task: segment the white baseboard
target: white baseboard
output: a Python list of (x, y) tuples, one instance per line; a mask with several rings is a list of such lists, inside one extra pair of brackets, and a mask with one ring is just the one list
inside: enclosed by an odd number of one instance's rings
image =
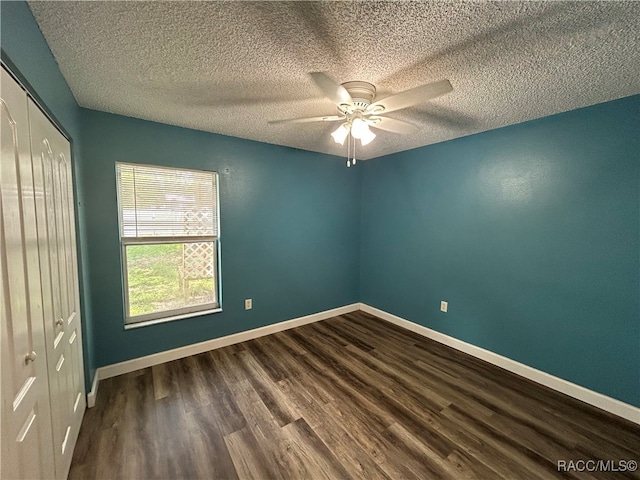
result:
[(95, 373), (90, 392), (87, 395), (87, 408), (93, 408), (95, 405), (98, 388), (99, 378), (99, 369), (97, 369)]
[(141, 369), (201, 353), (257, 338), (340, 315), (358, 310), (360, 305), (356, 303), (341, 307), (289, 320), (242, 332), (162, 352), (98, 368), (95, 373), (91, 391), (87, 395), (87, 407), (94, 407), (96, 398), (99, 382), (104, 379), (120, 375)]
[(360, 310), (375, 316), (406, 329), (483, 360), (538, 383), (638, 424), (640, 424), (640, 408), (631, 405), (531, 367), (474, 345), (465, 342), (368, 305), (361, 303)]
[(99, 384), (101, 380), (156, 365), (264, 336), (358, 310), (371, 314), (396, 325), (483, 360), (543, 385), (636, 423), (640, 425), (640, 408), (631, 405), (560, 378), (500, 355), (423, 326), (363, 303), (357, 303), (337, 308), (226, 336), (102, 367), (98, 368), (95, 373), (91, 390), (87, 395), (87, 408), (93, 408), (95, 404)]

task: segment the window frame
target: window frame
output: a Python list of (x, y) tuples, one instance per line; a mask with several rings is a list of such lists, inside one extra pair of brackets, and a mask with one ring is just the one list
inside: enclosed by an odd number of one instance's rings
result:
[[(116, 176), (116, 188), (121, 265), (123, 296), (124, 329), (128, 329), (221, 312), (222, 308), (222, 287), (221, 282), (220, 223), (219, 174), (214, 171), (157, 165), (125, 162), (115, 162)], [(212, 175), (215, 187), (215, 204), (218, 235), (182, 236), (151, 236), (129, 237), (123, 236), (124, 229), (122, 223), (122, 208), (120, 194), (120, 180), (119, 165), (137, 166), (175, 171), (198, 172)], [(214, 292), (216, 301), (212, 303), (201, 304), (139, 315), (130, 316), (127, 252), (127, 247), (132, 245), (177, 244), (184, 244), (187, 243), (213, 243), (213, 267), (215, 287)]]

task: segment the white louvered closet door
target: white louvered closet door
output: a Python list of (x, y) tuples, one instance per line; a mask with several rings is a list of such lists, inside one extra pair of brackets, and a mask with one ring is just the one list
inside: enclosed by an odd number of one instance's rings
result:
[(5, 70), (1, 68), (0, 99), (1, 130), (0, 187), (0, 276), (1, 356), (1, 409), (2, 455), (0, 463), (0, 478), (54, 478), (54, 457), (51, 439), (51, 422), (47, 373), (47, 362), (43, 324), (43, 314), (34, 195), (40, 195), (33, 189), (28, 116), (27, 95)]
[(69, 143), (30, 99), (29, 112), (33, 177), (36, 193), (35, 205), (44, 316), (44, 326), (48, 364), (48, 373), (51, 402), (54, 454), (57, 478), (66, 478), (85, 408), (83, 364), (79, 306), (73, 194)]

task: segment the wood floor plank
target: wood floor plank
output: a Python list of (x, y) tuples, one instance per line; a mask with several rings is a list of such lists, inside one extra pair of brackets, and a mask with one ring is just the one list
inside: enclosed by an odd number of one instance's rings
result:
[(300, 418), (300, 414), (295, 410), (295, 405), (286, 398), (282, 393), (275, 382), (271, 380), (266, 372), (259, 363), (252, 355), (250, 351), (246, 350), (236, 355), (240, 365), (242, 365), (245, 375), (255, 390), (281, 427), (287, 425)]
[(483, 479), (488, 479), (503, 478), (498, 471), (485, 464), (482, 460), (472, 456), (462, 449), (458, 449), (451, 453), (446, 459), (460, 472), (460, 478)]
[(238, 477), (244, 479), (253, 479), (258, 480), (271, 478), (275, 478), (279, 472), (272, 471), (272, 464), (267, 459), (263, 450), (251, 432), (247, 427), (225, 436), (225, 441), (236, 471)]
[[(335, 429), (336, 423), (343, 426), (353, 440), (380, 468), (389, 477), (406, 479), (421, 478), (413, 472), (420, 469), (419, 465), (414, 465), (414, 470), (409, 469), (412, 462), (401, 450), (381, 437), (380, 433), (386, 429), (392, 422), (392, 417), (387, 414), (378, 406), (360, 394), (357, 389), (343, 380), (340, 376), (326, 368), (321, 355), (316, 358), (313, 353), (297, 357), (299, 361), (310, 373), (310, 378), (314, 383), (323, 385), (327, 391), (334, 391), (335, 401), (319, 404), (322, 410), (309, 414), (307, 418), (314, 418), (314, 424), (325, 424), (330, 420), (335, 422), (331, 427)], [(317, 420), (314, 414), (319, 415), (322, 420)]]
[[(323, 357), (322, 353), (314, 351), (312, 347), (310, 346), (311, 354), (299, 357), (299, 361), (309, 370), (313, 379), (327, 390), (333, 392), (334, 397), (339, 399), (326, 405), (334, 406), (339, 405), (350, 412), (343, 415), (345, 418), (366, 419), (368, 424), (373, 425), (376, 430), (383, 431), (393, 423), (393, 416), (382, 407), (378, 405), (374, 398), (370, 397), (358, 389), (362, 385), (346, 373), (341, 365), (333, 359)], [(291, 335), (297, 335), (293, 331)], [(302, 337), (298, 337), (299, 342)]]
[(557, 461), (598, 460), (640, 460), (640, 430), (639, 426), (363, 312), (356, 312), (101, 381), (95, 407), (85, 413), (68, 479), (292, 479), (483, 479), (640, 479), (639, 471), (562, 472)]
[(124, 445), (125, 437), (123, 434), (121, 424), (117, 424), (112, 427), (100, 430), (97, 447), (87, 472), (91, 476), (88, 478), (125, 478), (125, 470), (124, 472), (125, 458)]
[(406, 452), (420, 463), (420, 469), (416, 474), (423, 474), (428, 478), (451, 479), (451, 480), (464, 479), (472, 480), (474, 476), (468, 472), (455, 468), (457, 466), (450, 463), (447, 459), (455, 450), (450, 452), (448, 456), (444, 458), (427, 444), (413, 435), (401, 425), (396, 423), (391, 426), (384, 433), (386, 438), (391, 442), (397, 444), (402, 444)]
[(334, 454), (352, 478), (365, 478), (369, 480), (390, 480), (391, 478), (362, 448), (352, 437), (352, 436), (339, 425), (334, 423), (326, 421), (313, 427), (315, 433), (327, 446)]
[(157, 420), (158, 436), (156, 442), (156, 446), (165, 460), (165, 478), (196, 478), (197, 470), (194, 463), (191, 459), (191, 444), (189, 436), (189, 425), (181, 395), (177, 394), (157, 400), (155, 406)]
[(437, 390), (428, 390), (423, 387), (422, 379), (419, 379), (405, 371), (400, 369), (394, 368), (378, 359), (369, 352), (365, 354), (360, 350), (349, 345), (343, 350), (357, 362), (367, 367), (367, 372), (375, 372), (371, 379), (378, 380), (384, 383), (391, 392), (408, 397), (413, 401), (417, 403), (424, 409), (427, 405), (431, 411), (436, 413), (447, 407), (452, 402), (438, 394)]
[(165, 468), (166, 458), (156, 443), (158, 435), (157, 413), (155, 407), (155, 400), (152, 370), (148, 368), (140, 371), (140, 375), (131, 378), (130, 394), (127, 395), (128, 401), (122, 414), (125, 419), (123, 427), (125, 434), (123, 445), (125, 460), (124, 470), (126, 478), (133, 478), (143, 476), (150, 478), (162, 478)]
[[(194, 462), (197, 474), (194, 478), (231, 479), (237, 479), (238, 475), (225, 441), (223, 425), (218, 414), (212, 406), (205, 406), (199, 410), (188, 413), (186, 422), (189, 430), (188, 438), (191, 449), (191, 456), (198, 461)], [(204, 461), (200, 459), (215, 459), (215, 461)]]
[[(457, 390), (453, 397), (458, 404), (469, 404), (465, 399), (472, 399), (474, 403), (472, 408), (476, 411), (480, 408), (505, 416), (514, 416), (517, 421), (525, 424), (532, 428), (543, 429), (545, 433), (559, 439), (565, 439), (565, 443), (570, 444), (572, 439), (577, 438), (577, 433), (573, 432), (568, 436), (564, 435), (566, 428), (562, 429), (554, 422), (540, 424), (535, 414), (527, 413), (539, 411), (535, 408), (536, 401), (526, 397), (516, 396), (502, 385), (493, 384), (489, 387), (478, 383), (472, 379), (467, 379), (461, 383), (458, 376), (446, 371), (446, 364), (438, 368), (439, 363), (431, 358), (427, 364), (423, 359), (418, 360), (408, 352), (399, 352), (395, 354), (404, 358), (406, 362), (412, 362), (415, 367), (429, 373), (424, 377), (426, 382), (429, 382), (431, 377), (435, 376), (438, 380), (433, 385), (443, 391), (449, 389)], [(375, 351), (373, 355), (389, 360), (383, 352)], [(523, 405), (531, 405), (531, 409), (523, 409)], [(585, 445), (591, 442), (584, 436)], [(505, 396), (512, 398), (512, 401), (505, 401)]]
[(157, 400), (164, 398), (176, 392), (179, 388), (177, 378), (173, 376), (167, 362), (151, 367), (154, 386), (154, 398)]
[(101, 428), (105, 429), (114, 427), (122, 424), (125, 419), (122, 415), (129, 393), (131, 374), (126, 374), (120, 376), (106, 379), (101, 383), (100, 396), (100, 402), (97, 401), (97, 408), (100, 408), (102, 418), (101, 421)]
[[(532, 400), (537, 411), (541, 409), (556, 416), (557, 421), (569, 425), (576, 417), (581, 418), (584, 412), (589, 419), (588, 423), (581, 420), (573, 427), (582, 428), (587, 424), (593, 427), (588, 436), (597, 435), (604, 435), (606, 441), (617, 443), (621, 446), (632, 445), (638, 441), (637, 430), (635, 425), (625, 420), (554, 391), (519, 376), (496, 367), (487, 368), (488, 363), (468, 355), (451, 355), (451, 349), (434, 341), (423, 337), (394, 325), (376, 322), (375, 318), (363, 312), (354, 312), (344, 316), (361, 326), (365, 324), (375, 332), (387, 332), (389, 337), (402, 338), (407, 342), (414, 343), (409, 349), (417, 348), (429, 354), (429, 364), (444, 364), (443, 370), (456, 373), (463, 380), (476, 383), (488, 391), (494, 388), (503, 389), (503, 393), (509, 397), (515, 405)], [(571, 415), (567, 415), (567, 404), (571, 404)], [(615, 430), (610, 427), (616, 425)]]
[[(259, 458), (261, 467), (269, 472), (269, 478), (286, 479), (287, 465), (283, 460), (279, 448), (281, 441), (281, 427), (273, 416), (251, 384), (249, 380), (243, 376), (243, 370), (240, 366), (236, 356), (223, 350), (211, 352), (218, 359), (218, 363), (222, 368), (222, 375), (229, 388), (236, 403), (242, 412), (245, 418), (248, 430), (256, 440), (257, 444), (270, 447), (262, 450)], [(243, 433), (239, 438), (232, 437), (236, 444), (243, 442), (250, 441), (251, 437)]]
[(344, 467), (304, 419), (300, 418), (285, 426), (282, 431), (285, 442), (286, 457), (294, 468), (290, 468), (290, 478), (303, 478), (332, 480), (337, 479), (351, 479), (351, 476)]
[(386, 429), (381, 431), (367, 421), (365, 413), (361, 415), (356, 412), (346, 403), (337, 401), (323, 406), (324, 415), (332, 416), (345, 426), (354, 440), (390, 478), (420, 478), (420, 474), (416, 476), (411, 468), (412, 463), (405, 453), (402, 445), (397, 445), (385, 438), (383, 434)]
[(212, 400), (210, 391), (208, 388), (204, 373), (200, 368), (197, 360), (195, 356), (190, 356), (174, 362), (177, 371), (179, 388), (183, 400), (183, 404), (186, 412), (194, 411), (210, 404)]
[(359, 390), (367, 393), (370, 397), (374, 398), (403, 423), (406, 427), (410, 429), (417, 435), (421, 436), (444, 456), (452, 452), (455, 446), (445, 437), (434, 431), (424, 428), (424, 424), (434, 415), (438, 414), (441, 409), (424, 398), (417, 400), (406, 394), (406, 390), (399, 388), (394, 390), (383, 376), (361, 363), (359, 364), (348, 356), (346, 348), (339, 352), (323, 349), (323, 344), (315, 343), (313, 339), (309, 338), (304, 341), (308, 348), (312, 345), (326, 358), (331, 358), (333, 365), (345, 381), (357, 385)]
[(536, 478), (541, 480), (563, 477), (557, 471), (557, 465), (551, 465), (541, 456), (534, 451), (497, 431), (491, 424), (487, 424), (480, 421), (460, 410), (453, 404), (443, 412), (443, 415), (448, 417), (461, 419), (467, 427), (468, 431), (480, 438), (485, 445), (489, 445), (503, 456), (507, 458), (514, 469), (517, 476), (521, 478), (526, 475), (529, 478)]
[(260, 338), (259, 338), (246, 343), (246, 348), (257, 360), (273, 382), (277, 382), (287, 377), (291, 374), (289, 369), (275, 358), (275, 356), (269, 347), (269, 343)]
[[(380, 479), (386, 479), (390, 478), (353, 437), (353, 421), (346, 423), (341, 422), (339, 417), (328, 413), (324, 408), (317, 408), (321, 405), (327, 407), (327, 403), (318, 404), (310, 393), (304, 380), (296, 377), (290, 377), (279, 382), (282, 391), (293, 399), (306, 422), (337, 457), (345, 469), (355, 478)], [(370, 441), (375, 432), (370, 432), (366, 436)]]
[[(262, 339), (268, 347), (271, 354), (272, 361), (281, 363), (287, 372), (287, 378), (298, 378), (302, 381), (304, 381), (305, 389), (316, 401), (325, 404), (334, 400), (334, 396), (331, 393), (331, 382), (324, 384), (315, 380), (313, 377), (314, 370), (308, 367), (308, 356), (297, 356), (293, 357), (288, 354), (285, 346), (276, 335), (268, 337), (268, 344), (266, 339)], [(330, 385), (326, 388), (322, 385)]]
[[(540, 423), (538, 418), (541, 407), (539, 399), (540, 393), (546, 387), (540, 387), (537, 396), (522, 395), (507, 387), (510, 383), (498, 382), (488, 387), (484, 387), (472, 379), (467, 379), (463, 382), (449, 382), (442, 376), (447, 366), (443, 361), (437, 361), (430, 359), (428, 364), (419, 359), (416, 363), (428, 369), (436, 369), (431, 371), (443, 381), (468, 396), (478, 405), (482, 405), (500, 415), (512, 418), (517, 421), (551, 436), (568, 445), (580, 442), (591, 456), (597, 456), (599, 440), (594, 441), (594, 437), (608, 436), (607, 431), (612, 428), (596, 428), (592, 423), (576, 424), (571, 415), (561, 414), (556, 410), (545, 408), (541, 408), (554, 421)], [(619, 440), (607, 439), (601, 438), (609, 443), (609, 448), (620, 458), (631, 455), (632, 451), (620, 444)], [(636, 434), (633, 439), (627, 441), (627, 445), (633, 445), (640, 440)], [(555, 396), (558, 392), (546, 392)]]
[(97, 448), (96, 444), (98, 440), (101, 427), (101, 422), (100, 418), (101, 412), (99, 406), (85, 410), (83, 422), (83, 427), (80, 431), (74, 452), (74, 462), (71, 467), (79, 469), (77, 475), (71, 471), (70, 477), (76, 476), (81, 478), (80, 471), (86, 471), (86, 466), (92, 462), (92, 456), (95, 452)]
[[(199, 369), (203, 372), (206, 384), (210, 394), (210, 404), (194, 411), (200, 414), (202, 418), (212, 420), (223, 435), (228, 434), (246, 427), (246, 421), (241, 411), (233, 399), (232, 395), (223, 379), (220, 369), (209, 352), (195, 356)], [(204, 412), (209, 412), (206, 414), (201, 414)]]

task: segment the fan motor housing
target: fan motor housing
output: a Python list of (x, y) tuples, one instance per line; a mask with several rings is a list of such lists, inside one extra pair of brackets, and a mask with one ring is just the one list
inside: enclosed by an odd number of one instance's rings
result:
[(362, 81), (350, 81), (342, 84), (352, 98), (355, 106), (363, 109), (372, 103), (374, 97), (376, 92), (375, 86), (370, 83)]

